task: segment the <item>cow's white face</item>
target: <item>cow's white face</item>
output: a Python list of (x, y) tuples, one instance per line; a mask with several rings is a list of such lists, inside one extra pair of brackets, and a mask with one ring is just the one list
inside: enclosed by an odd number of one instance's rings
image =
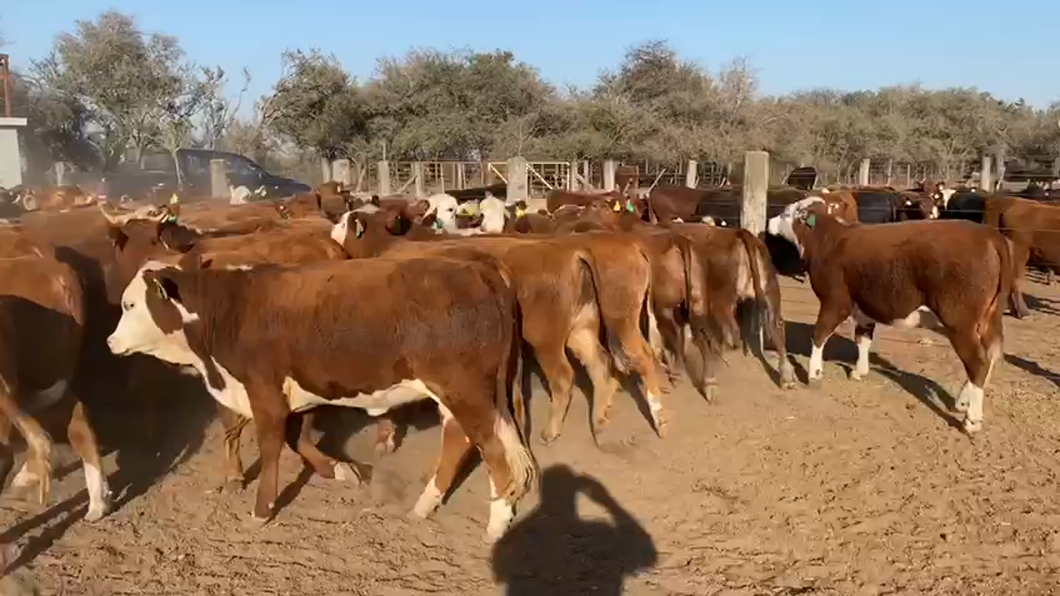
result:
[(808, 197), (794, 203), (787, 205), (782, 213), (768, 220), (767, 225), (767, 233), (783, 238), (795, 246), (801, 256), (803, 252), (803, 248), (795, 231), (795, 223), (803, 219), (808, 207), (815, 203), (824, 203), (823, 199), (819, 197)]
[(166, 362), (189, 365), (195, 361), (182, 327), (168, 333), (162, 329), (149, 308), (149, 301), (155, 301), (156, 311), (161, 308), (173, 308), (179, 313), (182, 324), (198, 321), (198, 315), (190, 312), (182, 305), (168, 297), (160, 286), (148, 283), (144, 274), (150, 271), (157, 271), (171, 266), (155, 261), (147, 261), (121, 295), (122, 316), (115, 330), (107, 339), (108, 347), (116, 355), (127, 355), (138, 353), (154, 356)]
[(438, 222), (444, 227), (450, 227), (455, 228), (456, 218), (459, 211), (459, 204), (455, 197), (445, 194), (440, 194), (427, 198), (430, 205), (426, 215), (434, 213)]
[(345, 247), (352, 227), (356, 238), (360, 238), (364, 233), (365, 228), (363, 222), (352, 215), (360, 210), (355, 210), (343, 214), (339, 219), (337, 223), (333, 225), (330, 235), (333, 240), (341, 246)]

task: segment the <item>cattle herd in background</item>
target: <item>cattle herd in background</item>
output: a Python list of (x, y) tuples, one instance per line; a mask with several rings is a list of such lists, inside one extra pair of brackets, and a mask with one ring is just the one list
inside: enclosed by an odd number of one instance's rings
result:
[[(286, 442), (318, 475), (356, 483), (364, 467), (325, 456), (309, 437), (314, 418), (336, 405), (359, 408), (378, 418), (377, 450), (393, 451), (397, 406), (428, 399), (436, 403), (442, 423), (440, 458), (413, 511), (424, 518), (440, 506), (473, 446), (482, 454), (491, 482), (487, 539), (500, 538), (514, 517), (514, 504), (537, 482), (525, 402), (524, 360), (534, 358), (547, 382), (551, 406), (537, 439), (549, 443), (560, 437), (575, 377), (568, 351), (585, 367), (593, 387), (592, 433), (599, 443), (608, 435), (609, 409), (622, 376), (637, 378), (656, 434), (667, 434), (665, 398), (684, 369), (708, 402), (718, 394), (717, 369), (725, 351), (749, 346), (756, 335), (774, 349), (778, 384), (788, 390), (797, 384), (786, 349), (778, 275), (808, 276), (820, 302), (808, 372), (811, 386), (821, 382), (823, 345), (841, 323), (853, 316), (859, 354), (852, 379), (866, 375), (875, 325), (934, 326), (949, 338), (968, 375), (955, 405), (969, 434), (983, 427), (983, 392), (1002, 350), (1002, 313), (1027, 314), (1019, 284), (1027, 264), (1052, 271), (1060, 261), (1060, 211), (1043, 192), (1029, 198), (930, 184), (903, 191), (890, 188), (769, 189), (767, 202), (768, 230), (761, 238), (739, 228), (739, 186), (707, 190), (657, 185), (643, 198), (616, 192), (552, 191), (541, 211), (506, 199), (503, 185), (417, 198), (362, 196), (329, 182), (311, 193), (268, 202), (233, 188), (233, 204), (178, 196), (166, 201), (107, 200), (67, 187), (34, 192), (19, 188), (1, 192), (0, 259), (0, 482), (14, 468), (11, 427), (24, 436), (28, 455), (11, 484), (36, 487), (42, 503), (49, 494), (52, 436), (64, 431), (82, 463), (89, 497), (88, 521), (107, 515), (112, 499), (91, 423), (95, 402), (119, 398), (128, 408), (149, 407), (156, 397), (140, 381), (180, 374), (196, 375), (217, 404), (224, 431), (219, 471), (225, 487), (243, 487), (238, 438), (252, 420), (263, 464), (251, 519), (262, 523), (275, 514), (279, 456)], [(685, 367), (687, 335), (701, 363)]]

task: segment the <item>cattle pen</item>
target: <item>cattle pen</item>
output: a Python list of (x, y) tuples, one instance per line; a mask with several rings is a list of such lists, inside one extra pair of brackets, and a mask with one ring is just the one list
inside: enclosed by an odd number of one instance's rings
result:
[[(706, 399), (680, 370), (662, 398), (669, 418), (665, 438), (656, 435), (652, 397), (632, 384), (615, 395), (606, 439), (594, 439), (591, 373), (579, 369), (563, 436), (545, 445), (541, 437), (550, 413), (549, 389), (531, 360), (528, 442), (540, 468), (540, 486), (520, 502), (512, 527), (495, 545), (482, 542), (495, 490), (481, 462), (461, 477), (436, 515), (424, 521), (407, 515), (434, 483), (445, 414), (431, 401), (405, 405), (394, 452), (379, 450), (376, 420), (361, 410), (324, 406), (310, 431), (323, 452), (364, 466), (361, 484), (315, 474), (292, 449), (282, 451), (276, 515), (267, 525), (248, 518), (262, 473), (258, 442), (249, 431), (238, 442), (248, 465), (244, 482), (221, 482), (224, 429), (201, 378), (173, 373), (164, 384), (141, 379), (136, 403), (117, 399), (89, 410), (102, 447), (114, 509), (100, 521), (85, 521), (89, 500), (75, 453), (57, 446), (51, 499), (43, 505), (14, 488), (0, 500), (1, 543), (18, 541), (20, 549), (13, 571), (57, 594), (347, 594), (351, 595), (466, 594), (784, 595), (1056, 593), (1060, 588), (1060, 502), (1053, 498), (1060, 469), (1058, 334), (1060, 330), (1060, 288), (1032, 276), (1023, 288), (1032, 312), (1026, 319), (1005, 318), (1005, 354), (986, 391), (987, 426), (975, 436), (963, 433), (953, 407), (966, 372), (944, 336), (929, 330), (878, 329), (869, 374), (859, 382), (848, 377), (858, 355), (851, 322), (844, 322), (824, 347), (824, 386), (808, 387), (813, 325), (821, 306), (809, 282), (781, 275), (778, 283), (787, 345), (797, 379), (794, 390), (779, 388), (770, 356), (736, 350), (726, 353), (713, 402)], [(516, 197), (532, 198), (534, 178), (553, 189), (590, 182), (593, 169), (568, 162), (531, 163), (515, 157), (478, 171), (453, 164), (382, 164), (387, 186), (355, 172), (349, 161), (329, 162), (326, 178), (383, 194), (430, 195), (451, 179), (472, 187), (502, 180)], [(768, 202), (771, 184), (790, 173), (762, 150), (744, 155), (732, 224), (761, 238), (777, 208)], [(324, 220), (322, 203), (310, 202), (306, 224), (353, 254), (347, 241), (369, 234), (350, 210), (334, 221)], [(190, 270), (201, 253), (169, 249), (163, 227), (195, 222), (193, 209), (138, 223), (151, 229), (144, 242)], [(106, 209), (89, 206), (108, 249), (127, 250), (134, 225)], [(235, 206), (279, 220), (305, 204), (290, 202), (280, 212), (267, 203)], [(616, 191), (622, 163), (603, 163), (601, 185)], [(687, 166), (669, 184), (697, 187), (696, 167)], [(218, 275), (251, 275), (252, 266), (220, 264)], [(150, 300), (178, 300), (171, 286), (158, 283)], [(230, 246), (276, 230), (215, 238)], [(604, 254), (573, 251), (586, 265)], [(689, 373), (703, 362), (689, 345)], [(432, 347), (443, 361), (453, 357), (442, 344)], [(199, 316), (184, 309), (178, 318), (189, 324)], [(293, 245), (292, 236), (270, 237), (275, 244)], [(600, 283), (589, 268), (584, 287)]]

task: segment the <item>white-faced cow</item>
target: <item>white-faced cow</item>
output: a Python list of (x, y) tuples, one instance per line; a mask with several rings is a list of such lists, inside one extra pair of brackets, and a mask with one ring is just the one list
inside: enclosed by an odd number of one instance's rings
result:
[(819, 383), (823, 375), (823, 347), (840, 323), (853, 316), (856, 322), (855, 339), (860, 353), (851, 378), (860, 379), (869, 372), (869, 353), (876, 323), (905, 328), (930, 325), (936, 319), (964, 365), (968, 378), (956, 401), (956, 409), (965, 413), (964, 428), (969, 434), (982, 429), (984, 388), (1002, 351), (1002, 302), (1008, 296), (1013, 276), (1009, 242), (995, 230), (970, 222), (934, 220), (874, 225), (850, 225), (828, 214), (821, 200), (811, 197), (788, 206), (782, 214), (768, 220), (768, 231), (793, 243), (807, 264), (813, 289), (821, 304), (813, 334), (813, 344), (808, 373), (811, 383)]
[(504, 533), (514, 515), (514, 504), (536, 480), (537, 467), (511, 416), (509, 405), (519, 356), (515, 298), (503, 266), (484, 255), (480, 261), (433, 258), (390, 258), (322, 262), (289, 267), (268, 265), (247, 269), (203, 269), (190, 257), (179, 268), (148, 261), (122, 294), (122, 318), (107, 343), (115, 354), (145, 353), (171, 363), (197, 368), (212, 396), (225, 406), (255, 421), (263, 467), (252, 521), (265, 522), (273, 513), (278, 490), (278, 462), (284, 439), (318, 473), (329, 479), (353, 474), (349, 467), (329, 459), (298, 433), (305, 410), (324, 404), (361, 408), (376, 416), (401, 404), (430, 398), (437, 402), (443, 423), (441, 457), (413, 512), (425, 518), (441, 503), (473, 445), (480, 451), (490, 473), (491, 501), (487, 537), (492, 540)]

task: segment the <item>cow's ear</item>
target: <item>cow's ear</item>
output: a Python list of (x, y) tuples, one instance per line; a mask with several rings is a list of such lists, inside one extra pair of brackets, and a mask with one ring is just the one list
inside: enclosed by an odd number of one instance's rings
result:
[(202, 269), (202, 251), (198, 244), (194, 243), (190, 243), (180, 247), (179, 250), (184, 253), (178, 264), (179, 269), (190, 271)]
[(179, 286), (176, 280), (165, 270), (160, 271), (144, 271), (143, 276), (149, 290), (155, 292), (158, 297), (164, 300), (172, 300), (180, 303), (180, 295)]
[(108, 236), (116, 249), (123, 250), (129, 239), (128, 235), (118, 226), (108, 226)]

